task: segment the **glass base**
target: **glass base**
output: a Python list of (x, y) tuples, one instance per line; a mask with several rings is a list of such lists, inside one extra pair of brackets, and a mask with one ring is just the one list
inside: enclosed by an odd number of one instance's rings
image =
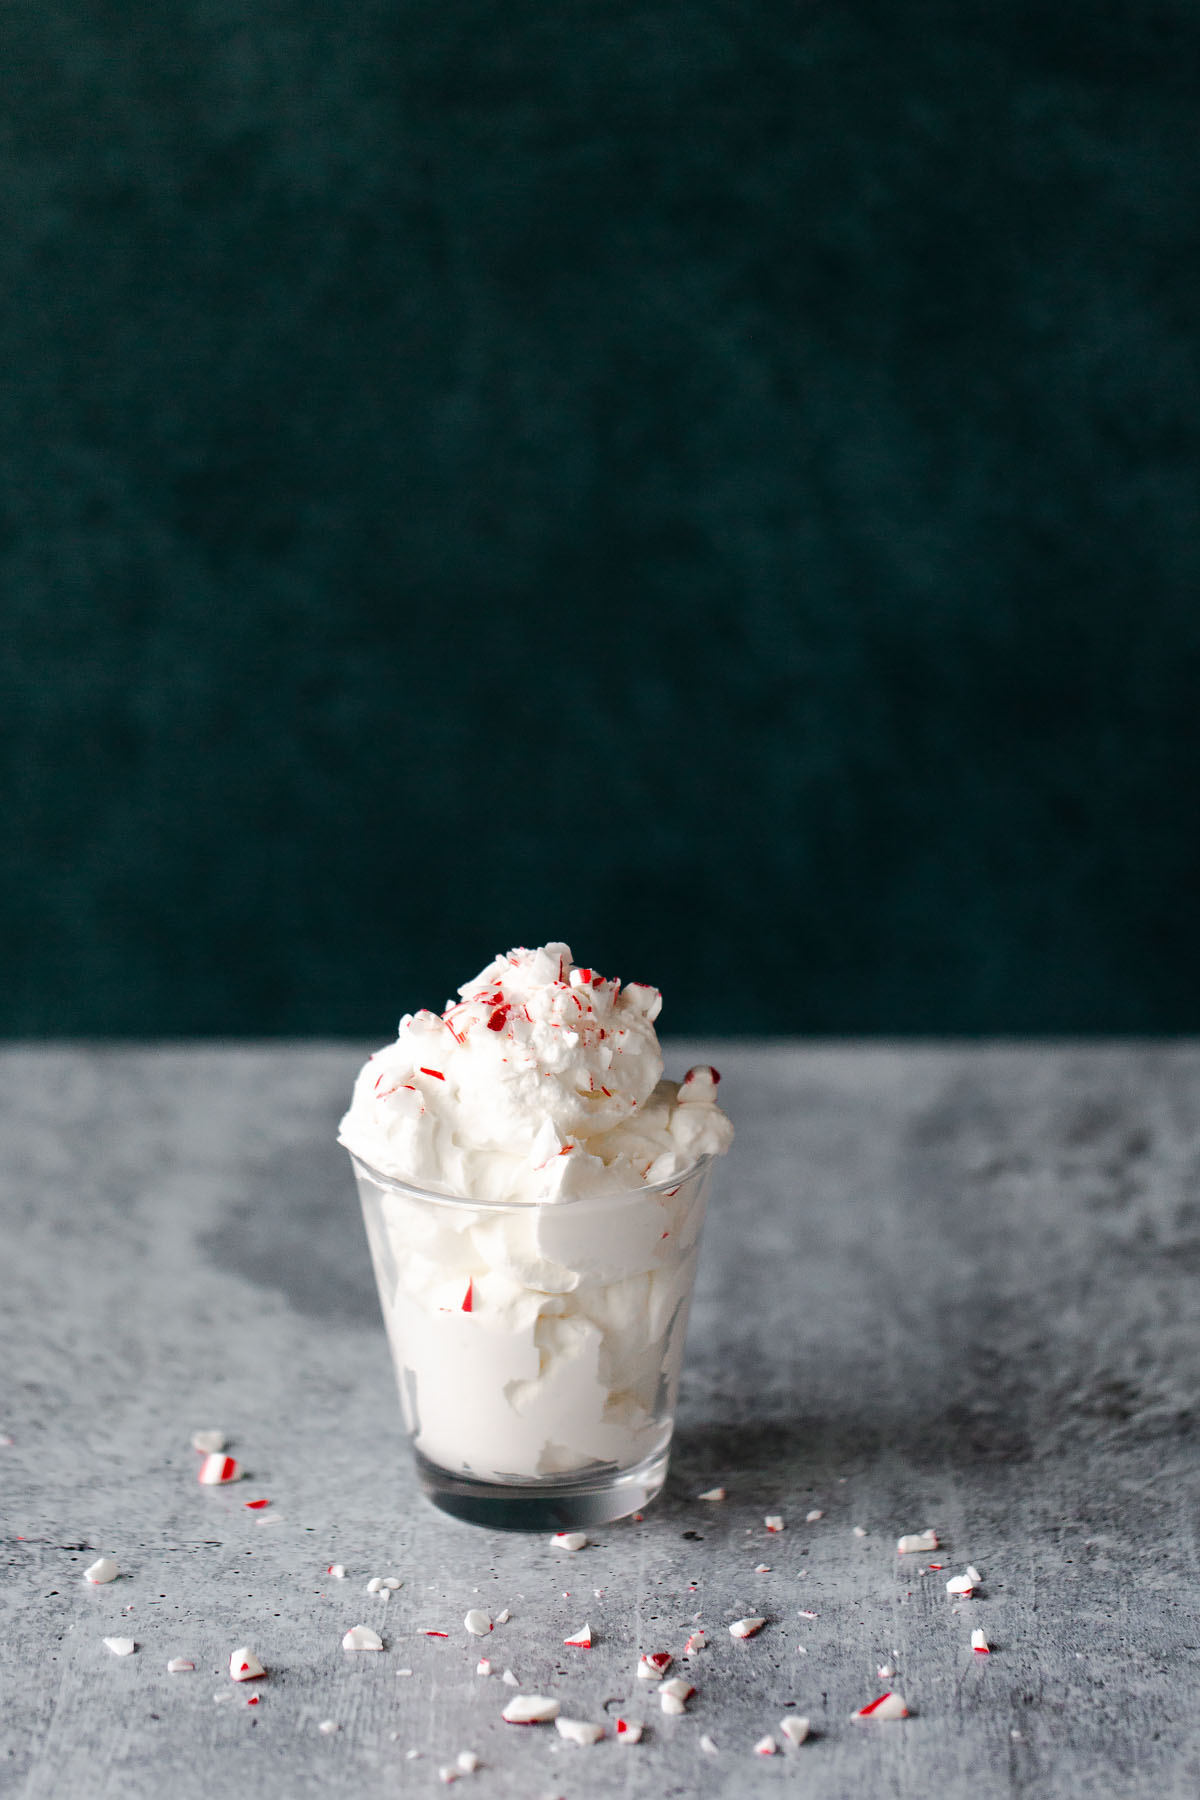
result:
[(666, 1476), (670, 1451), (663, 1449), (634, 1468), (520, 1483), (491, 1482), (448, 1472), (431, 1462), (418, 1449), (414, 1451), (419, 1480), (426, 1497), (441, 1510), (458, 1519), (496, 1530), (527, 1531), (562, 1531), (612, 1522), (644, 1509), (658, 1495)]

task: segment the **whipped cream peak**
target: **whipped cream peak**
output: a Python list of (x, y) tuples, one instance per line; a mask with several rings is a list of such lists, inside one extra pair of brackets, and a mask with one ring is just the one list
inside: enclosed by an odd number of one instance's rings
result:
[(359, 1075), (350, 1109), (341, 1123), (340, 1142), (382, 1174), (487, 1201), (544, 1202), (618, 1191), (662, 1181), (729, 1147), (733, 1128), (716, 1104), (718, 1075), (706, 1066), (690, 1070), (680, 1085), (664, 1080), (662, 1056), (654, 1026), (663, 1004), (660, 992), (646, 983), (622, 983), (574, 962), (568, 944), (555, 942), (498, 956), (438, 1015), (425, 1009), (401, 1018), (396, 1042), (373, 1055)]

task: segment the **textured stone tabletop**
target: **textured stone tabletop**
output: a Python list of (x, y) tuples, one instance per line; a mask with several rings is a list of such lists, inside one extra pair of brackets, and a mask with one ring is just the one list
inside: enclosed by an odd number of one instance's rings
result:
[[(739, 1142), (716, 1177), (672, 1478), (645, 1521), (604, 1527), (579, 1555), (444, 1520), (416, 1494), (348, 1166), (332, 1135), (361, 1053), (357, 1046), (12, 1049), (3, 1054), (0, 1382), (0, 1792), (28, 1799), (441, 1793), (437, 1769), (472, 1748), (483, 1764), (456, 1792), (491, 1797), (737, 1795), (790, 1788), (809, 1797), (1189, 1796), (1200, 1790), (1200, 1594), (1194, 1409), (1200, 1360), (1200, 1051), (1194, 1045), (1105, 1047), (672, 1046), (669, 1069), (707, 1052), (721, 1065)], [(549, 1729), (503, 1726), (504, 1666), (578, 1718), (645, 1717), (644, 1742), (575, 1748)], [(687, 1716), (671, 1720), (633, 1675), (638, 1651), (679, 1650), (699, 1614), (710, 1635)], [(248, 1478), (225, 1490), (198, 1486), (191, 1432), (223, 1427)], [(906, 1722), (854, 1725), (847, 1715), (878, 1692), (884, 1662), (914, 1714)], [(227, 1676), (229, 1652), (249, 1643), (269, 1669), (256, 1708)], [(751, 1751), (791, 1711), (812, 1719), (811, 1740), (771, 1759)], [(898, 1532), (938, 1529), (944, 1572), (894, 1550)], [(384, 1655), (345, 1655), (341, 1634), (360, 1621), (383, 1633)], [(513, 1613), (482, 1645), (461, 1626), (470, 1606)], [(944, 1583), (970, 1561), (983, 1572), (980, 1594), (956, 1605)], [(81, 1572), (102, 1551), (120, 1562), (119, 1580), (91, 1589)], [(760, 1636), (737, 1644), (725, 1627), (746, 1612), (767, 1617)], [(388, 1602), (365, 1592), (370, 1576), (395, 1574), (404, 1584)], [(586, 1618), (597, 1640), (590, 1653), (561, 1647)], [(137, 1653), (118, 1660), (103, 1637), (132, 1635)], [(994, 1645), (987, 1658), (969, 1649), (977, 1625)], [(195, 1674), (167, 1674), (172, 1656), (194, 1659)], [(498, 1673), (476, 1676), (481, 1647)]]

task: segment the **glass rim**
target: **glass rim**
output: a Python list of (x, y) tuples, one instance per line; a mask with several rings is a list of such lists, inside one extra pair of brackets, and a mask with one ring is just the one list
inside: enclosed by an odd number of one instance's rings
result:
[(652, 1183), (645, 1183), (615, 1192), (577, 1195), (558, 1200), (491, 1200), (474, 1198), (448, 1190), (430, 1188), (404, 1178), (390, 1176), (377, 1169), (350, 1147), (343, 1144), (354, 1166), (377, 1185), (391, 1191), (438, 1203), (488, 1212), (525, 1212), (547, 1207), (557, 1211), (585, 1205), (595, 1207), (614, 1206), (647, 1196), (657, 1195), (682, 1186), (708, 1167), (715, 1159), (714, 1153), (706, 1153), (682, 1171)]

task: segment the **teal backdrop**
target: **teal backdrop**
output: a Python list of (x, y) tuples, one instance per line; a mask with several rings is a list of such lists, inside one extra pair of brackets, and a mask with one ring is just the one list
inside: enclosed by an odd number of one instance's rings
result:
[(703, 0), (685, 6), (598, 0), (5, 0), (0, 572), (3, 600), (0, 1030), (12, 1035), (350, 1033), (382, 1042), (402, 1009), (437, 1004), (498, 949), (560, 935), (601, 969), (663, 986), (674, 1031), (869, 1033), (1177, 1032), (1200, 1028), (1200, 617), (1197, 575), (1200, 8), (1179, 2)]

